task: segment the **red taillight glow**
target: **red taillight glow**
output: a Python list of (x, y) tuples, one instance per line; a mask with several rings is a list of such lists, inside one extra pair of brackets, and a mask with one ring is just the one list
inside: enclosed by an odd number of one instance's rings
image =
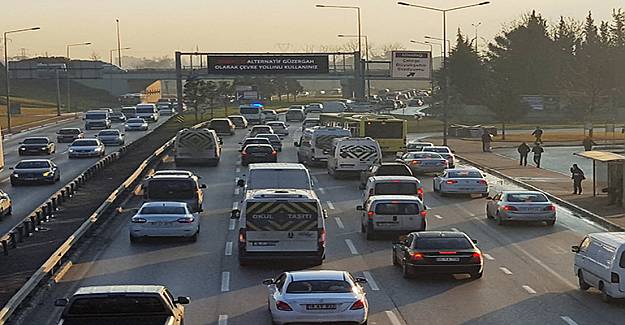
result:
[(292, 311), (292, 308), (285, 302), (281, 301), (277, 300), (279, 301), (276, 301), (276, 307), (278, 310), (285, 311)]
[(504, 205), (506, 206), (503, 206), (503, 210), (506, 211), (518, 211), (518, 209), (516, 207), (508, 205)]
[(418, 188), (417, 191), (418, 196), (423, 197), (424, 192), (423, 188)]
[(244, 229), (240, 229), (239, 234), (239, 243), (242, 244), (246, 242), (246, 230)]
[(319, 246), (321, 247), (325, 246), (326, 238), (326, 233), (325, 229), (321, 229), (319, 232), (319, 236), (318, 240), (319, 242)]
[(439, 254), (444, 255), (454, 255), (458, 253), (454, 251), (442, 251), (440, 252), (439, 253)]
[(185, 218), (181, 218), (177, 219), (177, 222), (180, 223), (192, 223), (194, 222), (194, 218), (192, 217), (183, 217)]
[(369, 211), (368, 210), (367, 215), (370, 221), (373, 217), (374, 215), (374, 212), (373, 211)]
[(414, 160), (409, 164), (416, 165), (421, 163), (421, 161), (415, 160)]
[(554, 205), (550, 205), (544, 208), (546, 209), (543, 210), (550, 211), (556, 211), (556, 207)]
[(482, 185), (487, 185), (487, 181), (485, 180), (481, 180), (478, 182)]
[(246, 156), (249, 154), (245, 151), (242, 151), (241, 154), (242, 156)]
[(275, 155), (273, 156), (277, 155), (277, 151), (273, 150), (275, 151), (272, 151), (272, 155)]
[(455, 184), (459, 182), (455, 180), (454, 180), (447, 180), (446, 183), (449, 184)]
[(423, 254), (421, 253), (414, 252), (410, 254), (410, 255), (413, 261), (414, 260), (423, 260), (424, 258)]
[(427, 215), (427, 211), (425, 210), (421, 210), (420, 212), (420, 216), (425, 218)]
[(481, 254), (479, 252), (475, 252), (473, 253), (472, 254), (471, 259), (477, 262), (481, 262), (482, 256), (481, 258)]
[(356, 310), (363, 309), (365, 306), (364, 299), (359, 299), (358, 301), (354, 302), (350, 308), (350, 310)]

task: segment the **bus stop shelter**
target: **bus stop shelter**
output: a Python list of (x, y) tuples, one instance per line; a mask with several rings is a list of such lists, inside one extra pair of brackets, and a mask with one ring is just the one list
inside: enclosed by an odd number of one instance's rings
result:
[[(582, 151), (584, 152), (575, 153), (575, 155), (592, 160), (593, 197), (597, 195), (597, 188), (601, 186), (601, 192), (607, 192), (609, 199), (611, 203), (617, 203), (621, 205), (623, 201), (623, 170), (625, 162), (625, 156), (607, 151)], [(597, 172), (599, 166), (606, 168), (606, 173), (602, 173), (602, 177), (598, 177)], [(604, 184), (608, 186), (603, 187)]]

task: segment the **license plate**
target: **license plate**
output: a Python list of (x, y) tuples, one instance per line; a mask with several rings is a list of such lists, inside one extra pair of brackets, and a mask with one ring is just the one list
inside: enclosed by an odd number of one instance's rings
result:
[(276, 242), (272, 242), (266, 241), (268, 242), (260, 241), (252, 241), (251, 244), (253, 246), (261, 247), (276, 246), (277, 243)]
[(435, 261), (442, 262), (459, 262), (460, 259), (456, 257), (440, 257), (435, 259), (437, 260)]
[(323, 310), (336, 309), (336, 304), (307, 304), (306, 307), (307, 310)]
[(154, 226), (165, 226), (171, 224), (170, 222), (151, 222), (150, 224)]

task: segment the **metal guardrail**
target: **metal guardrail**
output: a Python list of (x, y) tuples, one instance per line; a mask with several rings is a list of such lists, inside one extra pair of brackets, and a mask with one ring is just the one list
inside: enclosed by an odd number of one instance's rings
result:
[[(27, 298), (46, 277), (54, 274), (61, 266), (67, 253), (115, 202), (127, 192), (129, 188), (133, 185), (154, 161), (160, 159), (165, 152), (168, 151), (173, 144), (175, 138), (172, 138), (142, 162), (132, 175), (125, 180), (93, 213), (44, 263), (12, 297), (0, 311), (0, 325), (4, 325), (23, 301)], [(70, 184), (75, 182), (90, 170), (94, 169), (89, 173), (92, 177), (97, 170), (107, 165), (102, 162), (106, 159), (118, 153), (117, 152), (104, 158), (75, 179)], [(54, 194), (49, 201), (44, 204), (47, 213), (51, 211), (52, 214), (58, 208), (59, 198)], [(195, 128), (203, 126), (205, 122), (192, 126)], [(52, 199), (55, 199), (57, 205), (52, 205)], [(100, 163), (103, 164), (99, 167), (94, 167)], [(30, 217), (23, 221), (31, 220)], [(60, 190), (57, 194), (66, 189)], [(83, 178), (83, 183), (87, 180)], [(27, 222), (32, 224), (32, 220)], [(41, 207), (35, 211), (41, 210)]]

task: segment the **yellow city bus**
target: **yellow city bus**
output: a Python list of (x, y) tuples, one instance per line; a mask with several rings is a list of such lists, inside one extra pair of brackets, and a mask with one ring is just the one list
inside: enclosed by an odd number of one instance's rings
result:
[(390, 153), (401, 152), (405, 150), (407, 130), (407, 124), (405, 120), (388, 115), (365, 114), (359, 113), (322, 113), (320, 116), (320, 124), (326, 126), (342, 127), (350, 130), (354, 137), (370, 137), (378, 141), (381, 149), (384, 153)]

